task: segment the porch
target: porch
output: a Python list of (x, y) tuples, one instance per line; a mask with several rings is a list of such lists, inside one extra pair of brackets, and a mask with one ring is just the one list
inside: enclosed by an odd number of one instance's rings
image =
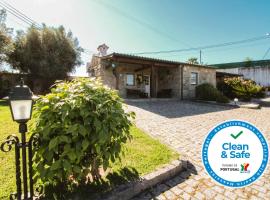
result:
[(147, 62), (141, 59), (139, 60), (118, 58), (117, 60), (113, 60), (111, 66), (114, 66), (112, 70), (114, 75), (116, 79), (116, 88), (119, 92), (122, 97), (131, 99), (146, 98), (181, 98), (181, 69), (179, 64), (166, 63), (158, 62)]
[(119, 67), (119, 71), (117, 79), (118, 79), (117, 84), (117, 88), (122, 96), (129, 98), (171, 98), (180, 96), (180, 77), (178, 67), (171, 67), (171, 68), (160, 66), (159, 67), (153, 66), (145, 66), (141, 67), (137, 66), (132, 66), (122, 63), (123, 65), (128, 66), (128, 69)]

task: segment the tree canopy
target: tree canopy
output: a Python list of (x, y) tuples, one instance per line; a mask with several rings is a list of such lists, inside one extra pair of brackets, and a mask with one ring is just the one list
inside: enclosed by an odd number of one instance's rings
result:
[(187, 63), (192, 64), (199, 64), (198, 59), (199, 58), (193, 57), (189, 58), (187, 61)]
[(22, 72), (30, 75), (33, 89), (37, 93), (46, 91), (51, 84), (53, 84), (55, 80), (64, 79), (66, 78), (69, 72), (73, 72), (76, 66), (82, 64), (81, 57), (81, 53), (83, 50), (79, 45), (77, 38), (74, 38), (72, 32), (66, 32), (63, 26), (56, 28), (44, 26), (40, 29), (31, 26), (26, 32), (19, 31), (14, 39), (14, 50), (8, 54), (8, 62), (13, 68)]
[(247, 57), (244, 59), (245, 65), (245, 67), (251, 67), (252, 65), (252, 63), (253, 59), (249, 57)]
[(7, 15), (5, 10), (3, 9), (1, 9), (0, 12), (0, 66), (6, 59), (6, 54), (10, 53), (13, 49), (12, 40), (11, 34), (13, 30), (12, 29), (7, 27), (5, 23), (6, 21), (6, 17)]

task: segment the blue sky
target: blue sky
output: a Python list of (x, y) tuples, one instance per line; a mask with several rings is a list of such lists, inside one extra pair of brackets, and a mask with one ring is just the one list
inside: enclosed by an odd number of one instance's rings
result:
[[(224, 1), (206, 0), (203, 1), (195, 0), (84, 0), (7, 0), (6, 1), (31, 18), (40, 23), (43, 22), (50, 26), (55, 26), (64, 25), (65, 29), (70, 29), (79, 40), (82, 47), (92, 51), (96, 51), (96, 47), (100, 44), (105, 43), (110, 47), (110, 52), (117, 52), (128, 53), (177, 49), (201, 46), (234, 41), (265, 35), (270, 32), (270, 1), (264, 0), (228, 0)], [(202, 50), (202, 61), (209, 64), (226, 62), (243, 61), (246, 57), (250, 57), (254, 60), (258, 60), (262, 58), (266, 51), (270, 46), (270, 37), (269, 39), (227, 47), (218, 48), (206, 50)], [(199, 51), (165, 54), (151, 55), (151, 57), (155, 57), (172, 60), (185, 61), (190, 57), (199, 57)], [(10, 14), (8, 14), (7, 24), (16, 29), (25, 29), (25, 24)], [(85, 65), (91, 58), (90, 54), (83, 54), (84, 65), (77, 68), (75, 75), (86, 75)], [(264, 59), (270, 59), (270, 54)]]

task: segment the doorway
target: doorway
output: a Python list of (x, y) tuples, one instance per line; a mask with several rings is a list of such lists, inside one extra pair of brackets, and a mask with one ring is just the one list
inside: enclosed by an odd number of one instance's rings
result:
[(145, 92), (149, 98), (150, 96), (150, 76), (148, 75), (144, 75), (143, 77), (144, 87)]

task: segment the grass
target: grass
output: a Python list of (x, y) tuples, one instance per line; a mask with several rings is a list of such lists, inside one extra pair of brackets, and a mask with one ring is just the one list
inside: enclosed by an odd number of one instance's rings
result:
[(116, 162), (112, 169), (116, 171), (124, 167), (134, 168), (138, 171), (139, 175), (143, 175), (148, 173), (152, 171), (160, 165), (165, 164), (172, 160), (177, 158), (178, 154), (174, 152), (170, 149), (156, 140), (149, 136), (139, 129), (135, 127), (131, 127), (131, 131), (133, 138), (133, 140), (125, 145), (127, 148), (125, 152), (125, 158), (120, 162)]
[[(119, 160), (111, 165), (111, 171), (104, 180), (97, 184), (89, 186), (79, 189), (81, 194), (83, 190), (85, 194), (92, 194), (99, 191), (102, 192), (110, 190), (113, 187), (120, 184), (137, 178), (142, 175), (144, 175), (154, 170), (158, 167), (171, 161), (178, 158), (178, 154), (156, 140), (149, 136), (139, 129), (135, 127), (131, 127), (131, 132), (133, 139), (125, 145), (125, 157), (123, 157), (121, 163)], [(10, 193), (15, 191), (15, 172), (14, 149), (8, 153), (0, 152), (0, 181), (1, 185), (0, 190), (0, 199), (7, 199)], [(0, 101), (0, 142), (4, 141), (9, 134), (17, 134), (18, 130), (18, 125), (12, 121), (9, 109), (7, 103), (4, 101)]]
[[(11, 152), (5, 153), (1, 151), (0, 152), (0, 181), (1, 185), (0, 190), (0, 199), (5, 199), (9, 196), (10, 192), (14, 192), (16, 188), (15, 185), (15, 166), (14, 151), (14, 147)], [(6, 138), (9, 134), (13, 134), (17, 132), (16, 131), (17, 127), (15, 123), (13, 123), (7, 103), (3, 101), (0, 101), (0, 142), (2, 143)]]

